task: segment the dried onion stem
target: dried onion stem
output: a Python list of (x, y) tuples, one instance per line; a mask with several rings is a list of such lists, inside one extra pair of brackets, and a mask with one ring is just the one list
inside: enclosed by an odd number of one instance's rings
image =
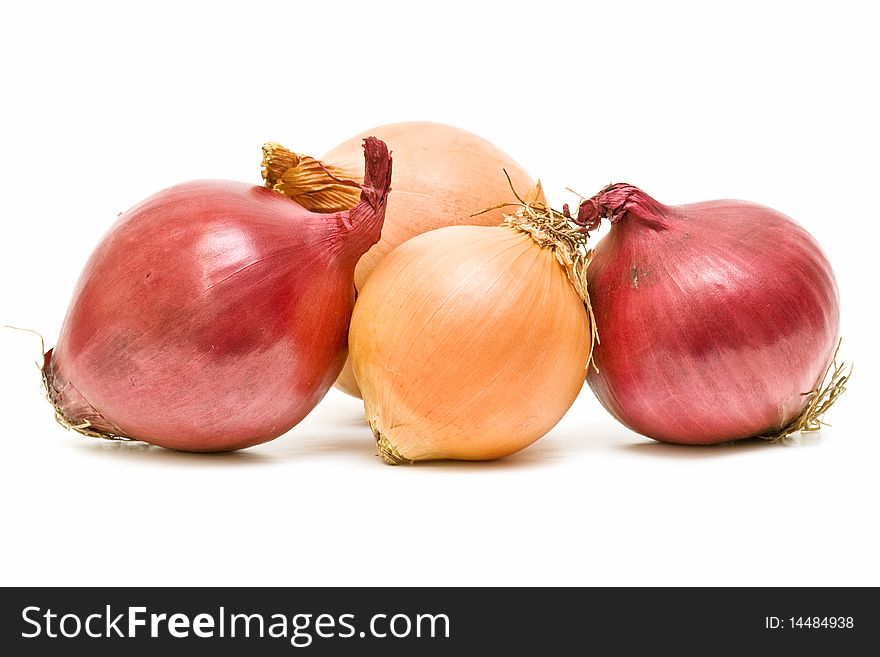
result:
[(505, 170), (511, 190), (518, 202), (500, 204), (475, 213), (474, 216), (505, 207), (516, 207), (514, 214), (506, 214), (503, 221), (504, 225), (529, 235), (539, 246), (553, 249), (555, 256), (566, 272), (571, 283), (584, 304), (590, 319), (591, 341), (587, 369), (592, 362), (593, 349), (600, 341), (589, 295), (587, 280), (587, 272), (593, 253), (588, 247), (588, 232), (575, 222), (565, 208), (565, 212), (560, 212), (550, 207), (543, 201), (544, 195), (540, 180), (524, 200), (517, 192), (509, 176)]

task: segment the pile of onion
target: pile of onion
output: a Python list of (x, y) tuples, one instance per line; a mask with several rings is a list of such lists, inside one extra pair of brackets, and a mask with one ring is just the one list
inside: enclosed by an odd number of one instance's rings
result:
[(380, 456), (389, 464), (438, 459), (483, 460), (501, 458), (522, 449), (548, 432), (563, 417), (582, 387), (590, 350), (591, 324), (585, 305), (586, 236), (577, 226), (535, 200), (541, 194), (535, 193), (517, 214), (496, 227), (456, 226), (434, 230), (408, 240), (380, 262), (361, 292), (353, 314), (350, 335), (350, 359), (363, 395), (366, 415), (376, 439)]
[[(381, 238), (358, 263), (355, 273), (355, 285), (359, 291), (381, 260), (394, 248), (410, 238), (430, 230), (452, 225), (474, 225), (497, 226), (504, 219), (501, 208), (473, 216), (477, 212), (511, 197), (505, 170), (516, 189), (530, 189), (536, 183), (512, 158), (487, 141), (467, 131), (447, 125), (423, 122), (406, 122), (377, 127), (347, 140), (326, 153), (323, 159), (339, 166), (347, 177), (359, 180), (363, 174), (360, 144), (364, 135), (374, 135), (387, 143), (394, 154), (395, 162), (394, 194), (390, 195)], [(357, 384), (347, 362), (337, 382), (337, 387), (354, 396), (360, 396)]]
[(770, 208), (742, 201), (722, 200), (666, 207), (632, 185), (614, 184), (580, 205), (576, 221), (590, 231), (604, 218), (611, 222), (610, 232), (599, 242), (589, 268), (589, 289), (599, 340), (593, 355), (595, 366), (586, 379), (601, 402), (616, 418), (638, 433), (665, 442), (708, 445), (750, 437), (780, 438), (802, 430), (818, 430), (822, 415), (843, 390), (847, 375), (834, 363), (839, 329), (838, 291), (830, 265), (816, 241), (792, 219)]
[(379, 239), (390, 185), (391, 159), (384, 143), (371, 137), (363, 141), (365, 168), (362, 185), (342, 178), (340, 170), (271, 144), (264, 147), (264, 187), (229, 181), (196, 181), (161, 191), (120, 216), (88, 261), (77, 286), (56, 347), (45, 354), (42, 376), (57, 419), (64, 425), (91, 436), (138, 440), (187, 451), (219, 451), (243, 448), (275, 438), (299, 422), (327, 392), (343, 365), (354, 295), (353, 280), (357, 260)]

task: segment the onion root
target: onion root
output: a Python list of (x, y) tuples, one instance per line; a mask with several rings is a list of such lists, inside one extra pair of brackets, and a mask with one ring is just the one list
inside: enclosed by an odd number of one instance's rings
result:
[[(64, 383), (57, 380), (55, 371), (51, 364), (52, 349), (45, 352), (43, 368), (41, 368), (42, 382), (46, 392), (46, 397), (53, 409), (56, 422), (67, 430), (73, 430), (83, 435), (107, 440), (131, 442), (136, 440), (126, 435), (117, 427), (107, 420), (85, 400), (76, 388), (68, 382)], [(79, 420), (73, 420), (64, 409), (74, 409)]]
[(413, 464), (414, 462), (400, 454), (394, 446), (388, 439), (378, 428), (376, 422), (371, 420), (370, 426), (376, 441), (378, 454), (387, 465)]
[(831, 426), (823, 421), (825, 414), (845, 391), (852, 372), (852, 366), (847, 367), (844, 363), (838, 363), (838, 354), (841, 342), (839, 339), (832, 361), (814, 390), (804, 394), (809, 398), (806, 406), (802, 412), (781, 429), (767, 434), (761, 434), (760, 438), (774, 442), (784, 442), (786, 438), (801, 432), (806, 433), (819, 431), (824, 426)]

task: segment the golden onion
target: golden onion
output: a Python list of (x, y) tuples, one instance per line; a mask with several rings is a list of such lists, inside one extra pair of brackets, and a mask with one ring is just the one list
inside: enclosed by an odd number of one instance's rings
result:
[(381, 457), (390, 464), (437, 459), (487, 460), (504, 457), (526, 447), (548, 432), (572, 405), (582, 386), (591, 346), (591, 323), (587, 308), (584, 275), (588, 258), (585, 235), (567, 219), (537, 203), (528, 206), (496, 227), (456, 226), (434, 230), (408, 240), (380, 262), (361, 292), (354, 312), (349, 336), (350, 358)]

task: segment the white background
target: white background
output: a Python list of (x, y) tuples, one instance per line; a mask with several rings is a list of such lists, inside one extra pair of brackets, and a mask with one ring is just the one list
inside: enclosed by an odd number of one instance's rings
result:
[(53, 344), (84, 261), (117, 214), (160, 188), (193, 178), (218, 177), (259, 182), (260, 145), (270, 139), (316, 155), (369, 126), (403, 120), (435, 120), (468, 128), (502, 147), (542, 179), (555, 204), (568, 200), (566, 185), (588, 196), (612, 180), (633, 182), (667, 204), (735, 197), (768, 204), (794, 217), (818, 237), (836, 270), (842, 296), (844, 357), (857, 363), (850, 390), (828, 417), (834, 428), (789, 446), (747, 445), (691, 449), (652, 443), (620, 426), (600, 408), (587, 388), (560, 426), (535, 446), (501, 462), (388, 468), (377, 459), (359, 402), (333, 390), (308, 419), (277, 441), (232, 455), (197, 456), (86, 438), (57, 427), (39, 389), (37, 337), (2, 330), (2, 443), (0, 457), (0, 584), (158, 585), (533, 584), (880, 585), (878, 525), (877, 303), (878, 177), (877, 21), (870, 3), (701, 3), (382, 3), (349, 3), (91, 3), (13, 3), (0, 19), (2, 271), (1, 323), (39, 329)]

